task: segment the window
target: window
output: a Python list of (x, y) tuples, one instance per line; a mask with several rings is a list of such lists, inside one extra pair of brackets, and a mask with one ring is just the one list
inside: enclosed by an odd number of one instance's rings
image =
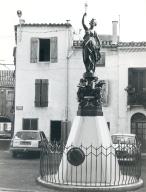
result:
[(21, 139), (24, 140), (40, 140), (41, 139), (40, 136), (39, 132), (35, 132), (33, 131), (29, 132), (31, 131), (26, 132), (20, 131), (16, 133), (16, 136)]
[(131, 105), (146, 105), (146, 68), (129, 68), (128, 71), (128, 86), (127, 90), (128, 94), (128, 104)]
[(104, 67), (105, 65), (105, 52), (100, 52), (101, 56), (100, 60), (97, 62), (96, 67)]
[(35, 82), (35, 107), (48, 107), (48, 79), (36, 79)]
[(44, 61), (45, 62), (46, 61), (50, 61), (50, 39), (39, 39), (39, 61)]
[(48, 62), (54, 63), (57, 62), (58, 52), (58, 42), (57, 37), (52, 37), (47, 39), (37, 38), (32, 38), (31, 41), (31, 46), (30, 57), (30, 61), (31, 63)]
[(135, 113), (131, 118), (131, 133), (136, 134), (136, 135), (138, 139), (141, 143), (141, 148), (143, 153), (146, 153), (146, 116), (142, 113)]
[(38, 119), (23, 119), (23, 130), (38, 130)]
[(129, 80), (129, 85), (130, 85), (134, 88), (135, 88), (136, 93), (137, 92), (141, 92), (146, 91), (146, 68), (129, 68), (129, 77), (128, 82)]

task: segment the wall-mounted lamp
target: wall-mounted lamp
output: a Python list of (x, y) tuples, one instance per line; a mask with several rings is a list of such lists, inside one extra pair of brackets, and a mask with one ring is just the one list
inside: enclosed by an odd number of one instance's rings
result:
[(21, 24), (25, 23), (25, 22), (22, 18), (21, 20), (22, 15), (22, 11), (21, 10), (17, 10), (17, 15), (19, 19), (20, 31), (19, 37), (19, 41), (21, 41), (22, 35), (22, 31)]
[(17, 15), (20, 19), (22, 15), (22, 11), (21, 10), (17, 10)]

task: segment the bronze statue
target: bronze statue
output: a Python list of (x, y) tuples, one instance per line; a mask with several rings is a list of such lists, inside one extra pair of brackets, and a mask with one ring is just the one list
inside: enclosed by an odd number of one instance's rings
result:
[[(83, 75), (83, 78), (81, 78), (78, 87), (77, 95), (79, 104), (78, 107), (77, 115), (82, 116), (103, 116), (102, 107), (102, 94), (101, 92), (104, 82), (100, 80), (94, 75), (96, 64), (100, 59), (101, 58), (100, 51), (100, 42), (96, 32), (92, 29), (96, 26), (96, 22), (95, 19), (92, 19), (89, 24), (89, 28), (86, 26), (84, 21), (87, 14), (85, 9), (85, 12), (82, 19), (82, 24), (85, 31), (85, 32), (82, 50), (83, 48), (83, 60), (85, 67), (86, 71)], [(87, 3), (85, 7), (86, 9), (87, 7)]]
[(89, 28), (86, 26), (84, 21), (87, 14), (86, 12), (85, 12), (82, 19), (82, 24), (85, 31), (85, 34), (83, 38), (84, 39), (83, 44), (83, 61), (85, 65), (86, 71), (88, 73), (94, 73), (95, 71), (96, 62), (98, 62), (99, 61), (101, 57), (100, 52), (100, 42), (96, 32), (92, 30), (96, 26), (96, 22), (95, 19), (92, 19), (89, 24), (90, 26)]

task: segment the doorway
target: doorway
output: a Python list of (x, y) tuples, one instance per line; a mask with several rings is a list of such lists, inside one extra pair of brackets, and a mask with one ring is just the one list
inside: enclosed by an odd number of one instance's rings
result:
[(140, 113), (138, 113), (134, 114), (131, 118), (131, 133), (132, 133), (136, 134), (137, 138), (138, 138), (142, 145), (142, 153), (146, 153), (146, 116), (144, 114)]
[(51, 132), (50, 135), (51, 133), (50, 138), (51, 142), (60, 142), (61, 140), (61, 121), (51, 121), (51, 130), (50, 130)]

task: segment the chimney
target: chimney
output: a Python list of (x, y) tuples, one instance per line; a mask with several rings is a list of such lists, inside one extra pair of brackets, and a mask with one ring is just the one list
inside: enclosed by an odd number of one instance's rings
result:
[(118, 21), (112, 21), (112, 44), (117, 44), (118, 42), (118, 34), (117, 29)]

